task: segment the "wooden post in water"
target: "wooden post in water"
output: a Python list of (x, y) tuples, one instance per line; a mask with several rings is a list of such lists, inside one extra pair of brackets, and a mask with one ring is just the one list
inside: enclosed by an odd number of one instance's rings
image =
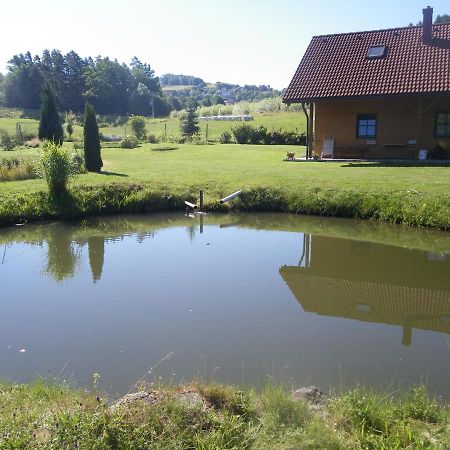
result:
[(199, 200), (200, 204), (200, 212), (203, 212), (203, 190), (200, 190), (200, 196)]
[(204, 234), (203, 233), (204, 218), (203, 215), (200, 215), (200, 234)]

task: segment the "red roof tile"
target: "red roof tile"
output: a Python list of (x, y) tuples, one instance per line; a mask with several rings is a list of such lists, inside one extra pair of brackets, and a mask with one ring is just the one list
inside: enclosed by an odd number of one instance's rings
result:
[[(433, 25), (434, 46), (427, 46), (422, 43), (422, 27), (412, 27), (322, 36), (317, 36), (313, 38), (284, 96), (284, 102), (295, 102), (337, 98), (446, 93), (450, 95), (450, 23)], [(387, 53), (385, 57), (377, 59), (369, 59), (366, 57), (369, 46), (387, 45)]]

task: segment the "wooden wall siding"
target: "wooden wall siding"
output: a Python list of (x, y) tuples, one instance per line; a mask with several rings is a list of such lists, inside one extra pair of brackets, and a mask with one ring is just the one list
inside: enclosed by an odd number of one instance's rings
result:
[[(324, 135), (330, 135), (334, 136), (335, 145), (334, 158), (408, 158), (417, 159), (419, 150), (424, 149), (431, 150), (436, 147), (439, 141), (443, 141), (450, 149), (450, 138), (435, 138), (435, 116), (438, 111), (450, 111), (450, 96), (446, 98), (428, 98), (353, 100), (327, 101), (316, 103), (315, 120), (315, 153), (321, 155)], [(357, 138), (356, 133), (357, 115), (364, 114), (377, 114), (377, 135), (375, 139)], [(416, 144), (407, 143), (412, 140), (416, 140)]]

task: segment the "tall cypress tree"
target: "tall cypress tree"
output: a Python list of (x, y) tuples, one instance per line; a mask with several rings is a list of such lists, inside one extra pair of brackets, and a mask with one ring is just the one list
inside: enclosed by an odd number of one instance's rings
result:
[(94, 109), (90, 103), (86, 103), (84, 117), (84, 152), (86, 169), (91, 172), (100, 172), (103, 165), (101, 154), (101, 148), (100, 143), (99, 130)]
[(64, 136), (63, 129), (58, 112), (56, 108), (55, 100), (51, 89), (48, 83), (46, 83), (43, 89), (38, 136), (40, 140), (50, 140), (62, 146)]

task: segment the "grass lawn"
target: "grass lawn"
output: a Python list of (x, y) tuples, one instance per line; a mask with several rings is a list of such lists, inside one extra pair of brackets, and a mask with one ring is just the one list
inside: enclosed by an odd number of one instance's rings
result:
[[(184, 200), (195, 199), (200, 189), (205, 190), (205, 205), (211, 209), (224, 208), (217, 203), (221, 197), (239, 189), (245, 191), (241, 197), (227, 206), (247, 210), (286, 211), (305, 214), (355, 217), (446, 229), (450, 228), (450, 167), (436, 167), (367, 163), (284, 162), (288, 146), (216, 145), (145, 144), (135, 149), (104, 149), (102, 153), (104, 164), (103, 173), (78, 175), (71, 183), (70, 190), (76, 198), (63, 205), (52, 205), (45, 193), (46, 185), (42, 179), (0, 182), (0, 223), (11, 223), (18, 220), (34, 220), (75, 215), (100, 214), (107, 212), (125, 212), (158, 209), (181, 209)], [(38, 150), (26, 149), (2, 154), (4, 157), (21, 156), (25, 158), (37, 157)], [(296, 154), (302, 154), (305, 148), (297, 147)], [(65, 143), (70, 149), (72, 143)]]
[[(262, 113), (254, 115), (254, 121), (247, 122), (254, 126), (263, 125), (269, 129), (280, 129), (292, 131), (304, 132), (306, 128), (304, 114), (297, 112), (280, 112), (276, 113)], [(147, 118), (147, 130), (148, 134), (153, 134), (157, 136), (161, 136), (165, 134), (165, 127), (167, 130), (167, 136), (179, 137), (179, 118)], [(37, 133), (38, 125), (38, 121), (33, 119), (25, 119), (14, 117), (0, 117), (0, 130), (4, 130), (11, 134), (15, 134), (17, 121), (21, 124), (23, 133), (30, 132)], [(208, 121), (208, 140), (218, 140), (219, 136), (225, 131), (230, 131), (231, 127), (241, 122)], [(131, 133), (131, 129), (128, 125), (113, 127), (106, 127), (100, 128), (101, 133), (124, 136)], [(82, 128), (76, 125), (73, 137), (76, 139), (82, 140)], [(200, 121), (201, 137), (205, 139), (206, 125), (206, 121)]]
[[(276, 187), (293, 192), (308, 188), (339, 190), (352, 190), (366, 192), (410, 192), (450, 194), (450, 167), (397, 166), (393, 165), (381, 166), (375, 163), (325, 163), (311, 162), (307, 163), (285, 162), (286, 150), (293, 147), (278, 146), (239, 145), (235, 144), (219, 145), (146, 144), (133, 150), (118, 149), (103, 149), (102, 154), (106, 174), (89, 174), (77, 176), (73, 184), (96, 184), (116, 182), (142, 182), (178, 188), (193, 187), (219, 193), (227, 193), (234, 190), (261, 187)], [(43, 180), (31, 180), (27, 181), (0, 183), (0, 193), (43, 188), (45, 184)], [(27, 156), (37, 155), (37, 150), (28, 149), (0, 153), (0, 157)], [(304, 147), (296, 147), (296, 154), (304, 154)], [(167, 147), (175, 150), (161, 151), (156, 150)]]

